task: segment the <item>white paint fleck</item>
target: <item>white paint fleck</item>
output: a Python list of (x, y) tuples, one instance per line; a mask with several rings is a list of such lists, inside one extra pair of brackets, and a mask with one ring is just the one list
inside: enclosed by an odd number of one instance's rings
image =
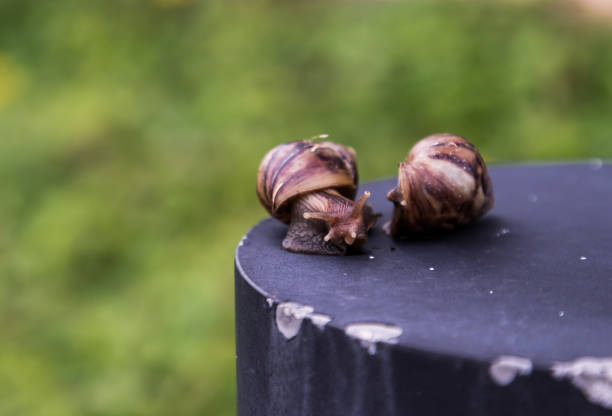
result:
[(509, 234), (510, 233), (510, 229), (506, 228), (502, 228), (496, 235), (498, 237)]
[(434, 271), (436, 269), (433, 267), (429, 267), (430, 272), (431, 271)]
[(594, 158), (589, 161), (589, 165), (592, 171), (593, 170), (599, 170), (602, 168), (603, 164), (603, 163), (602, 159), (596, 158)]
[(371, 260), (375, 259), (375, 256), (371, 255), (369, 257), (370, 261)]
[(551, 369), (554, 377), (558, 379), (568, 379), (572, 382), (574, 386), (581, 390), (590, 401), (612, 410), (612, 357), (603, 358), (583, 357), (569, 362), (558, 362), (554, 364)]
[(367, 349), (369, 354), (374, 355), (376, 352), (376, 344), (379, 342), (394, 344), (398, 342), (398, 338), (402, 333), (402, 329), (398, 326), (372, 322), (370, 323), (354, 323), (350, 324), (345, 327), (345, 333), (349, 336), (360, 340), (362, 346)]
[(343, 275), (344, 276), (348, 276), (348, 273), (344, 272)]
[(559, 311), (558, 314), (559, 317), (564, 317), (565, 315), (565, 311)]
[(500, 386), (506, 386), (513, 382), (516, 377), (520, 375), (529, 375), (532, 371), (532, 362), (526, 358), (515, 356), (501, 356), (495, 359), (489, 368), (489, 373), (492, 379)]
[(272, 307), (274, 303), (274, 299), (269, 297), (267, 299), (266, 297), (266, 302), (269, 307)]
[(581, 256), (580, 259), (581, 261), (585, 261), (588, 260), (588, 257), (584, 256)]
[(276, 311), (276, 323), (279, 330), (287, 339), (293, 338), (298, 334), (302, 324), (303, 319), (315, 311), (313, 307), (292, 302), (285, 302), (278, 305)]
[(489, 290), (489, 294), (493, 294), (495, 292), (493, 290)]
[(318, 329), (323, 330), (326, 324), (330, 322), (331, 321), (331, 317), (327, 315), (318, 313), (311, 313), (308, 317), (311, 321)]
[(241, 247), (247, 244), (248, 243), (247, 240), (247, 236), (245, 236), (247, 235), (243, 236), (238, 245), (240, 247)]

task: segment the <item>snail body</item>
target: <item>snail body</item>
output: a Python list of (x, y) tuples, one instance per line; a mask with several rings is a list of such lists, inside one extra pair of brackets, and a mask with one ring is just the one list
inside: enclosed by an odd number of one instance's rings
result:
[(369, 193), (365, 192), (357, 202), (353, 201), (357, 189), (358, 177), (354, 150), (329, 141), (302, 140), (281, 144), (268, 152), (264, 157), (259, 167), (257, 179), (257, 194), (262, 204), (273, 217), (290, 225), (281, 246), (288, 251), (313, 254), (344, 255), (350, 247), (359, 248), (367, 239), (367, 232), (374, 224), (377, 217), (366, 203)]
[(428, 136), (417, 143), (411, 150), (403, 162), (399, 163), (398, 185), (387, 193), (387, 199), (394, 203), (394, 213), (391, 221), (383, 226), (386, 232), (397, 238), (432, 232), (448, 230), (467, 224), (480, 217), (492, 208), (494, 200), (492, 187), (484, 161), (475, 146), (462, 137), (447, 133)]

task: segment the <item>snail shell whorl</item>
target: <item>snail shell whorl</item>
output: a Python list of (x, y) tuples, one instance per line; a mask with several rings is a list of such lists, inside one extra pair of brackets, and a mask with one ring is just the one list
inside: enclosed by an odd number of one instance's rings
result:
[(257, 178), (257, 193), (261, 202), (270, 214), (281, 221), (288, 223), (291, 216), (291, 211), (289, 201), (296, 196), (313, 191), (331, 188), (336, 189), (340, 194), (352, 199), (356, 191), (358, 180), (354, 150), (328, 141), (319, 141), (305, 140), (281, 144), (268, 152), (264, 157), (259, 167)]
[(494, 201), (492, 188), (485, 164), (476, 147), (463, 138), (450, 134), (436, 134), (423, 139), (414, 146), (404, 161), (399, 164), (398, 186), (388, 193), (387, 198), (396, 204), (391, 223), (386, 226), (393, 236), (399, 236), (427, 231), (448, 230), (467, 223), (481, 216), (492, 208)]

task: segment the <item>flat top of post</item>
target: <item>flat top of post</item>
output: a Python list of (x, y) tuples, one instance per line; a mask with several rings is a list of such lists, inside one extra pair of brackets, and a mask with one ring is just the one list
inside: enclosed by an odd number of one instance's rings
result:
[(289, 253), (280, 248), (287, 227), (274, 219), (264, 220), (250, 231), (236, 253), (237, 265), (249, 283), (265, 296), (277, 302), (289, 301), (311, 306), (317, 312), (332, 317), (328, 325), (343, 330), (353, 322), (375, 322), (396, 325), (402, 329), (399, 346), (487, 361), (503, 355), (526, 357), (539, 366), (586, 356), (612, 357), (612, 164), (589, 164), (493, 166), (490, 170), (496, 202), (492, 211), (476, 223), (450, 234), (430, 239), (396, 241), (384, 234), (380, 228), (390, 217), (393, 208), (384, 195), (396, 183), (393, 179), (367, 184), (360, 189), (372, 191), (371, 205), (383, 214), (366, 244), (364, 254), (342, 257), (317, 256)]

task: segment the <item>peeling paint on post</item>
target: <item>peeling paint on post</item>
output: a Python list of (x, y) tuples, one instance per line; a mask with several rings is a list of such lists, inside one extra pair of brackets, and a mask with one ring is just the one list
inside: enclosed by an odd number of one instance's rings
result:
[(532, 364), (530, 360), (522, 357), (512, 356), (499, 356), (491, 365), (489, 369), (489, 373), (492, 379), (500, 386), (506, 386), (513, 382), (516, 377), (520, 375), (523, 376), (531, 374), (532, 368)]
[(558, 379), (568, 379), (572, 382), (574, 386), (581, 390), (590, 401), (612, 410), (612, 357), (604, 358), (584, 357), (568, 362), (561, 362), (555, 363), (552, 367), (553, 376)]

